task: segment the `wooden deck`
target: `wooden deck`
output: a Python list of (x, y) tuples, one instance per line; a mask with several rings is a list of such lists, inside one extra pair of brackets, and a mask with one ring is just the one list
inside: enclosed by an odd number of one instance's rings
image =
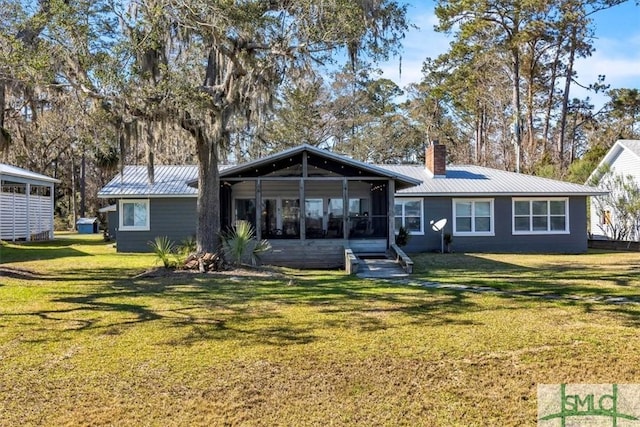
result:
[(331, 239), (287, 240), (273, 239), (268, 241), (272, 244), (272, 250), (262, 255), (261, 259), (263, 264), (305, 269), (343, 269), (345, 265), (345, 247), (350, 247), (356, 255), (365, 254), (384, 254), (386, 250), (386, 239), (353, 240)]
[(345, 240), (341, 239), (323, 239), (319, 240), (270, 240), (272, 247), (271, 251), (262, 255), (262, 263), (266, 264), (296, 268), (307, 269), (334, 269), (344, 268), (344, 254)]

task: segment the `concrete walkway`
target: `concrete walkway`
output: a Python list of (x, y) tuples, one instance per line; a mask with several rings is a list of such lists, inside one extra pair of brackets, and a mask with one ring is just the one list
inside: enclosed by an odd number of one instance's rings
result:
[(364, 278), (391, 279), (397, 279), (406, 278), (409, 276), (399, 264), (394, 259), (372, 258), (359, 258), (357, 277)]

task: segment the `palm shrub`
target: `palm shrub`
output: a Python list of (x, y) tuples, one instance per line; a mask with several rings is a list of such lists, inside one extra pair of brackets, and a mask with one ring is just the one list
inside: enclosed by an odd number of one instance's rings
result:
[(230, 262), (235, 265), (240, 265), (249, 261), (252, 265), (256, 265), (259, 261), (261, 254), (271, 249), (270, 243), (265, 239), (258, 241), (255, 237), (255, 230), (251, 223), (247, 221), (241, 220), (236, 222), (235, 226), (222, 235), (223, 249), (225, 255)]
[(197, 248), (197, 244), (196, 240), (194, 236), (189, 236), (182, 240), (177, 248), (178, 252), (182, 254), (186, 254), (187, 255), (191, 253), (196, 252)]
[(197, 244), (196, 240), (194, 236), (189, 236), (182, 240), (176, 249), (176, 257), (178, 265), (182, 265), (189, 256), (197, 251)]
[(165, 268), (169, 268), (174, 267), (176, 263), (169, 258), (175, 251), (175, 246), (174, 242), (170, 240), (167, 236), (158, 236), (152, 241), (148, 242), (149, 246), (150, 246), (157, 257), (163, 264)]
[(398, 230), (398, 234), (396, 235), (395, 240), (396, 243), (399, 247), (406, 246), (410, 238), (410, 235), (407, 229), (403, 226), (401, 226)]

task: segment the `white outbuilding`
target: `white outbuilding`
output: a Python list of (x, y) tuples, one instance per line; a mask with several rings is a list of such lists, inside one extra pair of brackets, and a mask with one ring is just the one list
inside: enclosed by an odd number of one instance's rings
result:
[(54, 207), (54, 184), (61, 182), (56, 179), (24, 169), (9, 165), (0, 163), (0, 239), (10, 241), (23, 240), (27, 241), (34, 240), (43, 240), (54, 239), (54, 223), (53, 219)]

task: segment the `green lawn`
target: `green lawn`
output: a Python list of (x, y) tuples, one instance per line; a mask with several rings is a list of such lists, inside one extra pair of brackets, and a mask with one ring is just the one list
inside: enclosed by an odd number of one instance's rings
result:
[[(536, 425), (536, 385), (542, 383), (640, 383), (640, 304), (620, 305), (460, 292), (361, 280), (336, 271), (276, 270), (203, 275), (187, 273), (135, 277), (156, 264), (153, 255), (118, 254), (98, 236), (67, 235), (54, 242), (0, 246), (0, 425), (288, 425), (292, 426), (361, 425), (514, 425)], [(600, 294), (634, 296), (640, 288), (640, 253), (592, 253), (578, 256), (428, 254), (417, 256), (414, 279), (587, 296)]]

